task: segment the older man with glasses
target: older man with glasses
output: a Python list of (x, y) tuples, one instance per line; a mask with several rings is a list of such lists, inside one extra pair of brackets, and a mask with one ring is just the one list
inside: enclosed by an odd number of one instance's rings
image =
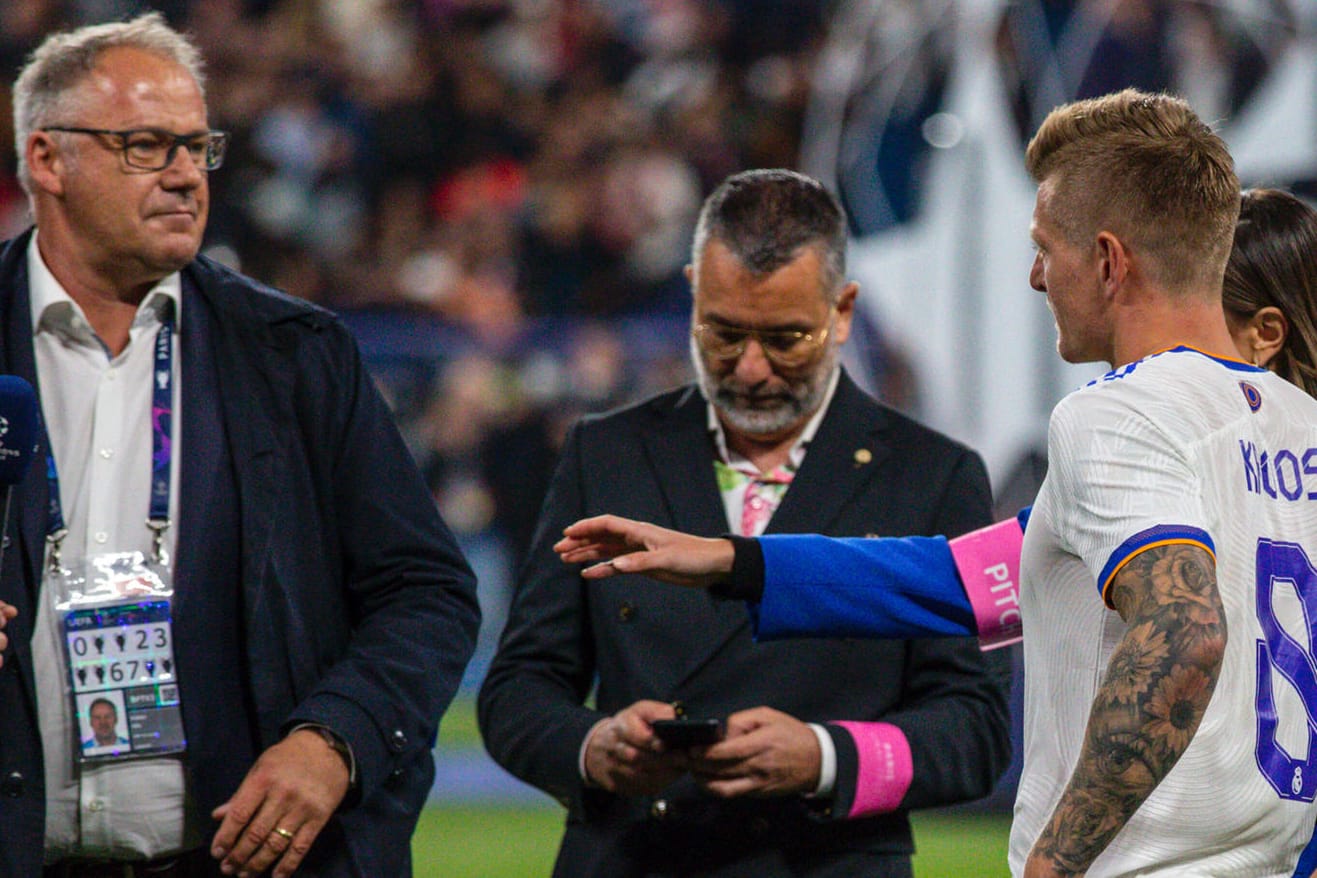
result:
[[(154, 15), (52, 35), (31, 55), (12, 91), (20, 179), (30, 198), (36, 229), (0, 246), (0, 372), (19, 374), (39, 388), (43, 427), (38, 452), (46, 461), (16, 487), (0, 587), (8, 649), (0, 676), (0, 874), (9, 878), (198, 878), (228, 874), (408, 876), (410, 837), (433, 780), (431, 742), (472, 650), (478, 617), (472, 574), (440, 519), (347, 330), (331, 314), (279, 294), (198, 255), (207, 218), (209, 173), (221, 167), (227, 136), (209, 127), (197, 49)], [(127, 729), (127, 738), (99, 747), (105, 723)], [(82, 748), (78, 730), (90, 724), (98, 746)]]
[[(834, 535), (963, 532), (990, 521), (989, 483), (977, 454), (877, 403), (858, 388), (838, 363), (850, 330), (858, 287), (845, 278), (846, 223), (840, 205), (817, 181), (786, 170), (758, 170), (731, 176), (704, 202), (692, 249), (692, 356), (698, 382), (575, 426), (567, 441), (504, 634), (479, 698), (481, 728), (490, 753), (512, 773), (559, 799), (569, 810), (556, 876), (910, 876), (912, 841), (906, 810), (979, 798), (988, 793), (1009, 759), (1006, 660), (962, 639), (876, 643), (822, 640), (755, 644), (744, 607), (639, 577), (616, 577), (601, 588), (559, 562), (552, 548), (567, 524), (606, 511), (704, 534), (820, 531)], [(677, 715), (724, 730), (722, 741), (692, 748), (663, 729)]]

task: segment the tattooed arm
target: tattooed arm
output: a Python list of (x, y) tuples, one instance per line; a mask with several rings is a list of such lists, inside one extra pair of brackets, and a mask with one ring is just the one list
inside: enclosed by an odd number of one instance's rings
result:
[(1130, 559), (1112, 582), (1112, 604), (1130, 628), (1111, 656), (1107, 672), (1093, 702), (1082, 750), (1068, 785), (1030, 855), (1025, 872), (1026, 877), (1082, 875), (1176, 763), (1195, 734), (1219, 675), (1228, 634), (1211, 555), (1198, 546), (1174, 544), (1149, 548)]

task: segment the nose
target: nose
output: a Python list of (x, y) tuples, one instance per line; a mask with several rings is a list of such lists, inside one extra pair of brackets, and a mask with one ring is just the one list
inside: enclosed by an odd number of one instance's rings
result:
[(176, 143), (173, 148), (169, 161), (162, 173), (161, 181), (166, 189), (195, 189), (202, 185), (206, 178), (199, 163), (192, 156), (189, 150)]
[(1046, 292), (1046, 285), (1044, 279), (1044, 273), (1041, 253), (1036, 253), (1031, 267), (1029, 279), (1030, 284), (1033, 289), (1040, 292)]
[(748, 385), (761, 383), (773, 375), (773, 368), (765, 353), (762, 345), (758, 338), (752, 337), (747, 340), (745, 348), (736, 362), (734, 374), (738, 380)]

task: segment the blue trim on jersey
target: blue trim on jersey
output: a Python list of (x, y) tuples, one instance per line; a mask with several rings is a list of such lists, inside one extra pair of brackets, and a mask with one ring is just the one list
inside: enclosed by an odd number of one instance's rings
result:
[(1159, 525), (1147, 529), (1125, 540), (1112, 554), (1099, 575), (1097, 582), (1100, 594), (1107, 605), (1111, 606), (1108, 594), (1111, 581), (1123, 566), (1136, 555), (1150, 548), (1171, 544), (1187, 544), (1201, 547), (1215, 558), (1214, 544), (1209, 534), (1201, 529), (1186, 526), (1168, 525)]
[(1298, 858), (1292, 878), (1311, 878), (1317, 866), (1317, 829), (1315, 829), (1314, 834)]
[(1264, 367), (1258, 366), (1236, 358), (1217, 356), (1187, 345), (1181, 345), (1160, 353), (1190, 352), (1197, 353), (1210, 359), (1230, 369), (1237, 371), (1255, 373), (1263, 373), (1269, 371)]
[(1264, 373), (1268, 371), (1265, 367), (1257, 366), (1235, 358), (1217, 356), (1188, 345), (1180, 345), (1150, 354), (1143, 358), (1116, 368), (1088, 382), (1085, 386), (1091, 386), (1126, 377), (1135, 371), (1140, 364), (1169, 353), (1196, 353), (1234, 371), (1256, 374)]

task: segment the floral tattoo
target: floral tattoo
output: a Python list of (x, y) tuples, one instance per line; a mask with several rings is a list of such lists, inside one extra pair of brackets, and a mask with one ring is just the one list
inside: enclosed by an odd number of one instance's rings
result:
[(1198, 727), (1218, 679), (1226, 640), (1226, 624), (1211, 556), (1198, 546), (1174, 544), (1147, 549), (1130, 559), (1113, 580), (1112, 603), (1130, 627), (1110, 658), (1106, 674), (1094, 700), (1080, 757), (1068, 785), (1036, 845), (1035, 853), (1045, 856), (1059, 875), (1082, 875), (1184, 753)]

